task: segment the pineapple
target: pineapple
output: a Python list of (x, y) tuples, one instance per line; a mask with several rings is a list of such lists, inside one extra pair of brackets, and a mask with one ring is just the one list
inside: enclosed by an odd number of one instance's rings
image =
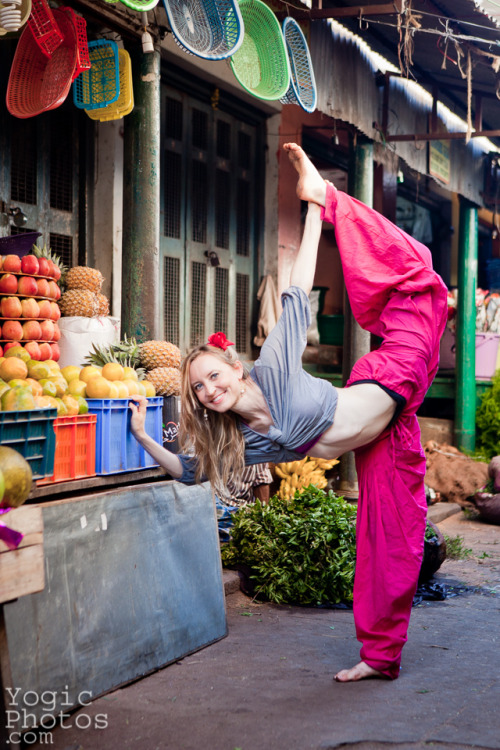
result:
[(108, 316), (110, 311), (109, 306), (109, 300), (104, 294), (98, 293), (96, 295), (98, 302), (98, 316)]
[(93, 349), (85, 358), (86, 364), (102, 367), (109, 362), (117, 362), (124, 367), (131, 367), (135, 369), (139, 380), (143, 380), (145, 376), (145, 372), (143, 368), (139, 367), (138, 346), (134, 338), (128, 339), (125, 334), (124, 340), (118, 343), (104, 346), (93, 345)]
[(59, 305), (62, 315), (67, 316), (72, 316), (93, 317), (98, 315), (98, 305), (97, 296), (91, 291), (83, 289), (72, 289), (65, 292), (59, 301)]
[(180, 370), (174, 367), (158, 367), (148, 371), (147, 378), (154, 386), (157, 394), (165, 396), (180, 395), (181, 385), (181, 375)]
[(65, 285), (68, 290), (77, 289), (85, 289), (95, 293), (99, 293), (103, 284), (104, 278), (99, 270), (85, 266), (76, 266), (69, 269), (65, 277)]
[(169, 342), (163, 341), (150, 340), (140, 344), (140, 359), (141, 363), (148, 371), (157, 368), (179, 368), (181, 361), (181, 353), (179, 348), (175, 345)]
[(39, 258), (46, 258), (53, 262), (60, 272), (59, 280), (56, 277), (56, 281), (60, 281), (61, 285), (64, 281), (64, 277), (68, 269), (62, 262), (61, 258), (44, 245), (42, 249), (38, 245), (34, 244), (32, 248), (32, 254)]

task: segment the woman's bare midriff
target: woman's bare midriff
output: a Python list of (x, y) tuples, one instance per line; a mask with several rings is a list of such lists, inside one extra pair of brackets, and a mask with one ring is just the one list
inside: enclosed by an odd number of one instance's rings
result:
[(311, 455), (320, 458), (331, 458), (367, 444), (376, 438), (389, 424), (396, 410), (396, 402), (385, 390), (375, 383), (359, 383), (346, 388), (337, 388), (338, 400), (333, 424), (326, 430), (311, 450)]

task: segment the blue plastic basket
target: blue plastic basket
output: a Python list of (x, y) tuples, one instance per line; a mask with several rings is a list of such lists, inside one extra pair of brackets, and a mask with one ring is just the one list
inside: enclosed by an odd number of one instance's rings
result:
[[(96, 474), (103, 475), (133, 471), (159, 466), (154, 460), (141, 446), (133, 436), (130, 427), (131, 412), (129, 406), (129, 399), (87, 399), (90, 414), (97, 414), (96, 431)], [(147, 399), (147, 405), (145, 429), (148, 435), (161, 445), (162, 441), (162, 419), (163, 397), (153, 397)]]
[(241, 45), (244, 37), (244, 24), (237, 0), (163, 0), (166, 13), (176, 42), (184, 51), (205, 59), (216, 60), (226, 59), (237, 51)]
[(317, 95), (316, 85), (312, 63), (306, 39), (297, 22), (292, 17), (286, 17), (283, 22), (282, 29), (286, 44), (290, 65), (291, 74), (289, 87), (285, 95), (280, 101), (284, 103), (291, 103), (300, 105), (307, 112), (312, 113), (316, 109)]
[(46, 476), (52, 476), (54, 470), (55, 442), (54, 421), (57, 416), (57, 409), (44, 409), (0, 412), (0, 444), (7, 446), (19, 452), (29, 463), (34, 479), (42, 478)]
[(95, 109), (105, 107), (118, 99), (120, 91), (119, 76), (119, 60), (117, 43), (111, 40), (97, 40), (88, 43), (88, 48), (91, 68), (82, 72), (73, 83), (73, 98), (75, 106), (81, 109)]

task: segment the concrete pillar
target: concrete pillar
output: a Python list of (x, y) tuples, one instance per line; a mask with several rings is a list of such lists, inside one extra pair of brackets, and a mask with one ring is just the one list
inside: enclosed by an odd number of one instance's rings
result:
[[(373, 206), (373, 183), (374, 179), (373, 164), (373, 142), (358, 138), (356, 144), (352, 146), (349, 179), (349, 193), (369, 206)], [(362, 329), (353, 317), (347, 295), (344, 296), (344, 331), (343, 354), (343, 379), (344, 385), (347, 380), (355, 362), (370, 350), (370, 333)], [(359, 493), (353, 452), (348, 452), (341, 457), (340, 464), (340, 480), (339, 493), (349, 498), (357, 498)]]
[(456, 346), (456, 384), (455, 407), (455, 445), (461, 450), (475, 450), (475, 441), (476, 384), (475, 377), (475, 320), (476, 316), (475, 295), (477, 284), (478, 244), (478, 221), (477, 208), (462, 198), (460, 204), (458, 268), (458, 296)]
[(122, 332), (141, 341), (160, 337), (160, 304), (161, 282), (160, 252), (160, 54), (158, 50), (144, 55), (140, 43), (128, 46), (132, 61), (135, 106), (133, 112), (124, 119), (124, 176), (122, 280)]

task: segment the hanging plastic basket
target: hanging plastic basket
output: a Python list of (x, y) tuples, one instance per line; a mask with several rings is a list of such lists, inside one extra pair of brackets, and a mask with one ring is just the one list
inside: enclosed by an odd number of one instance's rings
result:
[(231, 57), (230, 64), (234, 74), (238, 81), (244, 89), (255, 97), (265, 100), (278, 100), (286, 94), (290, 84), (290, 73), (288, 57), (284, 38), (279, 23), (271, 9), (259, 0), (240, 0), (239, 6), (244, 24), (245, 32), (243, 42), (239, 50)]
[(60, 10), (66, 13), (69, 17), (74, 27), (77, 43), (77, 60), (74, 73), (73, 74), (73, 80), (85, 70), (89, 70), (91, 66), (86, 31), (86, 22), (83, 17), (75, 13), (73, 9), (69, 7), (61, 7)]
[(243, 43), (244, 35), (244, 26), (237, 0), (163, 0), (168, 19), (176, 42), (184, 51), (205, 59), (214, 60), (226, 59), (237, 51)]
[(120, 119), (130, 113), (134, 106), (131, 57), (125, 49), (118, 49), (119, 61), (119, 69), (120, 91), (118, 99), (107, 107), (90, 110), (85, 110), (87, 114), (91, 119), (103, 122), (113, 120)]
[(119, 77), (118, 47), (115, 41), (109, 40), (97, 40), (88, 43), (91, 68), (82, 72), (74, 82), (73, 87), (74, 105), (82, 109), (93, 109), (105, 107), (117, 100), (120, 92)]
[(64, 12), (54, 9), (54, 15), (64, 39), (49, 59), (42, 51), (28, 26), (23, 30), (17, 45), (9, 77), (6, 99), (7, 109), (14, 116), (22, 119), (32, 117), (59, 106), (65, 101), (70, 89), (77, 56), (77, 47), (74, 27)]
[(289, 58), (291, 75), (290, 85), (286, 94), (281, 99), (282, 103), (298, 104), (307, 112), (312, 113), (316, 109), (317, 95), (314, 73), (311, 59), (307, 43), (303, 33), (295, 19), (288, 17), (283, 20), (282, 30), (285, 40)]
[(159, 0), (121, 0), (122, 3), (133, 10), (141, 12), (145, 12), (153, 9), (158, 4)]
[(44, 54), (50, 57), (61, 44), (63, 40), (63, 35), (55, 19), (54, 13), (48, 5), (47, 0), (32, 0), (32, 11), (27, 23), (38, 45)]
[(27, 21), (31, 13), (32, 8), (32, 4), (31, 0), (17, 0), (15, 3), (10, 0), (4, 0), (3, 4), (0, 0), (0, 37), (10, 32), (18, 31)]

